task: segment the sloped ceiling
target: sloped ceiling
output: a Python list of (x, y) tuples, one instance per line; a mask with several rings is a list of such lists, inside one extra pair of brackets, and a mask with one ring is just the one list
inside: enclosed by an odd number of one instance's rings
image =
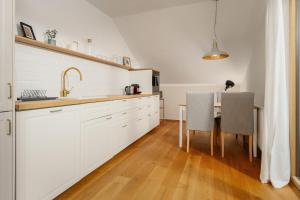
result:
[[(159, 0), (148, 1), (144, 0), (88, 0), (93, 2), (101, 10), (112, 16), (116, 24), (127, 43), (130, 49), (140, 63), (145, 66), (157, 66), (161, 72), (161, 83), (180, 83), (223, 84), (225, 80), (230, 79), (240, 83), (244, 81), (246, 72), (252, 56), (254, 45), (262, 35), (258, 35), (264, 27), (260, 25), (264, 22), (265, 4), (265, 0), (220, 0), (219, 5), (218, 24), (217, 28), (219, 44), (220, 49), (225, 50), (230, 54), (230, 58), (224, 60), (214, 61), (206, 61), (201, 58), (205, 52), (209, 51), (212, 45), (213, 33), (214, 1), (210, 0), (175, 0), (161, 1), (166, 3), (158, 5)], [(119, 11), (123, 6), (124, 12)], [(118, 12), (122, 13), (120, 15), (116, 14)], [(134, 4), (141, 1), (142, 3)], [(98, 5), (106, 5), (102, 7)]]
[(194, 3), (199, 2), (204, 0), (87, 0), (91, 3), (97, 7), (103, 12), (108, 15), (112, 17), (117, 17), (130, 15), (137, 14), (154, 10), (171, 7), (177, 6)]

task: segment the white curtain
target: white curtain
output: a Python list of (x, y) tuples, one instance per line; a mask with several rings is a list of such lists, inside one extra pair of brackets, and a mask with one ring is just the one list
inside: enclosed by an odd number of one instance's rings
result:
[(289, 97), (288, 70), (289, 66), (288, 59), (289, 52), (288, 51), (288, 28), (289, 20), (288, 16), (289, 0), (267, 0), (266, 29), (266, 78), (264, 112), (264, 133), (262, 144), (262, 154), (261, 173), (260, 178), (263, 183), (271, 182), (275, 188), (280, 188), (289, 183), (290, 177), (290, 158), (289, 135)]

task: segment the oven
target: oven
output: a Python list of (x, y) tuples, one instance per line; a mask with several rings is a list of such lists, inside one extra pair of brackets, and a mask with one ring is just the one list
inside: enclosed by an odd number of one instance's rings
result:
[(152, 71), (152, 93), (155, 94), (159, 94), (160, 92), (159, 86), (160, 82), (160, 73), (157, 71)]

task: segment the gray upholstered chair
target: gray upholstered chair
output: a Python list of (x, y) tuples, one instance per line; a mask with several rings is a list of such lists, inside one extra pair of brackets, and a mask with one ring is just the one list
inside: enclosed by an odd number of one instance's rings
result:
[(213, 141), (214, 119), (214, 94), (212, 93), (187, 93), (186, 100), (187, 98), (187, 113), (186, 117), (187, 119), (187, 152), (189, 152), (190, 142), (190, 133), (191, 131), (195, 131), (210, 132), (211, 134), (210, 140), (211, 146), (211, 155), (213, 155)]
[(254, 107), (254, 94), (249, 92), (243, 92), (239, 93), (222, 93), (221, 118), (221, 145), (222, 157), (224, 157), (224, 134), (228, 133), (244, 135), (245, 136), (249, 136), (249, 159), (252, 163), (252, 147), (253, 143), (254, 121), (253, 109)]

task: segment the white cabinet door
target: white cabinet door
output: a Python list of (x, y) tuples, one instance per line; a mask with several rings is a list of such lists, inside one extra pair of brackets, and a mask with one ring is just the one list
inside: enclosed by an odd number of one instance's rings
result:
[(9, 113), (6, 113), (0, 114), (0, 199), (3, 200), (13, 200), (13, 187), (14, 181), (13, 182), (14, 175), (13, 177), (14, 165), (14, 158), (13, 153), (14, 153), (13, 149), (14, 147), (13, 143), (12, 122), (12, 113), (7, 112)]
[(111, 158), (112, 155), (110, 141), (110, 136), (113, 131), (111, 127), (111, 123), (112, 117), (111, 115), (97, 119), (96, 119), (82, 123), (81, 128), (81, 145), (82, 153), (81, 160), (82, 174), (85, 175), (91, 172)]
[(117, 136), (118, 137), (120, 142), (119, 143), (119, 149), (120, 151), (124, 149), (132, 143), (131, 130), (132, 127), (129, 121), (122, 121), (118, 129)]
[(33, 200), (52, 199), (72, 185), (78, 180), (80, 173), (80, 113), (77, 106), (70, 106), (68, 107), (62, 107), (20, 112), (17, 113), (17, 134), (16, 138), (17, 146), (17, 200)]
[(112, 150), (113, 153), (116, 154), (123, 150), (125, 148), (133, 142), (130, 131), (131, 129), (131, 125), (129, 121), (129, 118), (131, 111), (129, 110), (119, 113), (115, 114), (115, 118), (112, 122), (111, 130), (110, 134)]
[(13, 32), (14, 18), (14, 0), (0, 0), (0, 57), (0, 111), (12, 111), (12, 82), (13, 60), (13, 52), (14, 36)]
[(155, 96), (153, 96), (153, 109), (152, 124), (152, 128), (153, 128), (157, 127), (160, 123), (160, 99), (158, 98), (161, 98), (157, 95)]
[(148, 98), (147, 105), (147, 116), (148, 122), (147, 126), (148, 126), (147, 132), (151, 130), (157, 126), (158, 126), (160, 121), (159, 114), (159, 96), (152, 96), (150, 97), (146, 97)]
[(135, 120), (135, 123), (134, 123), (136, 139), (138, 139), (144, 135), (148, 130), (148, 123), (149, 123), (147, 115), (140, 115), (142, 116), (138, 116)]

